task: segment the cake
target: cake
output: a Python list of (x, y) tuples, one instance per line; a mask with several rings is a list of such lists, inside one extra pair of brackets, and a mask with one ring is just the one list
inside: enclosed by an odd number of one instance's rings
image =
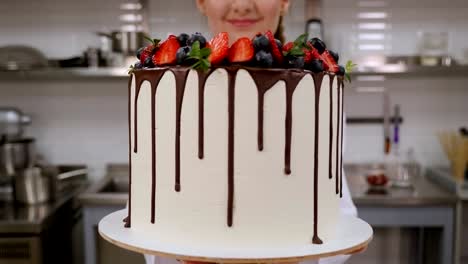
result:
[[(203, 246), (218, 245), (235, 247), (272, 246), (291, 246), (309, 244), (321, 244), (333, 239), (339, 217), (339, 200), (342, 194), (342, 168), (344, 68), (337, 65), (338, 55), (328, 50), (322, 41), (301, 36), (294, 42), (283, 45), (273, 38), (271, 32), (257, 35), (254, 39), (240, 38), (229, 47), (228, 35), (222, 32), (208, 42), (198, 32), (187, 38), (182, 35), (171, 36), (163, 42), (156, 41), (138, 52), (139, 61), (131, 69), (128, 87), (130, 189), (129, 193), (128, 216), (124, 221), (127, 228), (175, 243), (196, 243)], [(265, 39), (269, 40), (268, 45), (263, 45)]]

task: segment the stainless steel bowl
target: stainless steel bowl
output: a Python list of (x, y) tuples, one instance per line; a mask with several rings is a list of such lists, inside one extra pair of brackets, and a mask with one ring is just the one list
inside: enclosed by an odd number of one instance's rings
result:
[(34, 145), (35, 139), (30, 138), (8, 141), (0, 145), (0, 175), (13, 176), (20, 170), (32, 167), (35, 162), (35, 149)]
[(49, 176), (42, 174), (41, 168), (35, 167), (27, 168), (21, 171), (15, 175), (15, 197), (16, 201), (27, 204), (36, 204), (46, 202), (51, 198), (51, 181)]

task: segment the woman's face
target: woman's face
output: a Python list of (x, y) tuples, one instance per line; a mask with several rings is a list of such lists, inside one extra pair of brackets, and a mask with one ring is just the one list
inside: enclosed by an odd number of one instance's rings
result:
[(207, 16), (208, 20), (208, 24), (213, 34), (221, 32), (229, 32), (230, 40), (232, 42), (241, 37), (253, 37), (256, 33), (270, 30), (274, 33), (278, 25), (280, 16), (287, 12), (289, 5), (289, 0), (197, 0), (198, 7), (203, 14)]

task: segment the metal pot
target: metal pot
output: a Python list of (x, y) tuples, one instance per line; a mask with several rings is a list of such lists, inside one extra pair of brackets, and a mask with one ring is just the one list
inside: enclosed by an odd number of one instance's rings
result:
[(30, 116), (26, 115), (16, 108), (10, 107), (0, 107), (0, 144), (6, 140), (11, 140), (21, 138), (24, 132), (24, 127), (30, 124), (31, 120)]
[(9, 141), (0, 145), (0, 174), (8, 176), (14, 176), (17, 171), (32, 167), (35, 162), (35, 149), (34, 145), (35, 139), (31, 138)]
[(37, 167), (32, 167), (20, 171), (15, 177), (15, 200), (22, 203), (29, 204), (36, 204), (46, 202), (50, 200), (51, 194), (51, 182), (50, 178), (46, 175), (42, 174), (41, 169)]
[(135, 54), (137, 50), (145, 44), (145, 38), (146, 34), (142, 31), (114, 31), (109, 33), (105, 33), (101, 32), (97, 33), (100, 37), (106, 37), (110, 39), (112, 44), (112, 51), (118, 53), (122, 53), (127, 55), (131, 54)]

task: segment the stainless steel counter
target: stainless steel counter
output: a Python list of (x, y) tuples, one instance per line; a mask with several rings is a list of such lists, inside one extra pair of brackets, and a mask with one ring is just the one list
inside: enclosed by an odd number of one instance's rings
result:
[(374, 191), (368, 187), (365, 177), (365, 167), (349, 165), (345, 167), (346, 175), (354, 203), (358, 206), (377, 206), (400, 207), (423, 206), (454, 205), (457, 203), (458, 199), (457, 195), (450, 192), (432, 182), (424, 175), (411, 175), (412, 188), (401, 188), (389, 187), (384, 192)]
[(81, 192), (86, 188), (86, 184), (61, 196), (50, 202), (36, 205), (25, 205), (15, 204), (12, 202), (0, 202), (0, 234), (39, 234), (48, 227), (54, 214), (64, 205), (69, 202)]
[[(362, 165), (345, 165), (346, 175), (353, 200), (357, 206), (426, 206), (449, 205), (455, 205), (457, 201), (457, 196), (436, 185), (422, 175), (412, 177), (413, 188), (388, 188), (385, 194), (376, 194), (369, 190), (363, 174), (366, 170), (366, 167)], [(128, 197), (128, 167), (125, 165), (111, 165), (108, 175), (93, 185), (79, 196), (80, 202), (87, 205), (125, 205)]]

